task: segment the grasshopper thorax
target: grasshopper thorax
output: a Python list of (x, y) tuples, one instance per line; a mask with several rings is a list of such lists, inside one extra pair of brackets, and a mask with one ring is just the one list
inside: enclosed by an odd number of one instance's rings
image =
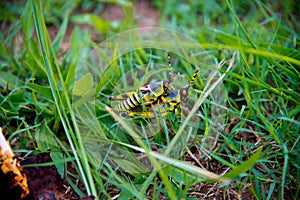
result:
[(156, 97), (157, 95), (157, 97), (162, 95), (167, 94), (168, 90), (168, 89), (170, 82), (169, 80), (163, 80), (165, 81), (155, 82), (157, 83), (152, 83), (149, 85), (149, 89), (151, 93), (153, 93)]

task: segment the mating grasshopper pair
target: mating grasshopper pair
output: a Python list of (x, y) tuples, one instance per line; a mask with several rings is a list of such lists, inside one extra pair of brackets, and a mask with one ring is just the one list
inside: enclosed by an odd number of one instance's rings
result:
[[(119, 112), (121, 116), (128, 117), (133, 117), (137, 116), (141, 117), (150, 118), (155, 116), (155, 112), (159, 112), (163, 116), (167, 115), (168, 112), (172, 112), (176, 110), (178, 106), (182, 108), (182, 103), (186, 101), (188, 97), (188, 92), (189, 88), (193, 83), (195, 79), (198, 74), (198, 69), (197, 69), (189, 83), (186, 87), (171, 91), (169, 91), (169, 87), (174, 78), (175, 73), (169, 76), (166, 80), (142, 86), (136, 91), (118, 95), (116, 96), (110, 96), (107, 98), (111, 101), (119, 100), (123, 101), (114, 106), (114, 111)], [(168, 51), (168, 57), (169, 67), (171, 69), (170, 56)]]

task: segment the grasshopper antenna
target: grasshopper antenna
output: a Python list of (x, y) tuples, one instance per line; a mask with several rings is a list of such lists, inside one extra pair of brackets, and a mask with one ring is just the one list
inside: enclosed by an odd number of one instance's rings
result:
[(186, 87), (188, 88), (193, 85), (194, 81), (197, 76), (200, 69), (198, 68), (197, 68), (193, 75), (193, 76), (188, 86)]
[[(171, 57), (169, 51), (170, 50), (167, 50), (168, 65), (170, 72), (172, 69), (171, 61)], [(171, 83), (174, 79), (174, 78), (177, 74), (177, 72), (174, 72), (172, 75), (171, 71), (168, 76), (168, 79)]]

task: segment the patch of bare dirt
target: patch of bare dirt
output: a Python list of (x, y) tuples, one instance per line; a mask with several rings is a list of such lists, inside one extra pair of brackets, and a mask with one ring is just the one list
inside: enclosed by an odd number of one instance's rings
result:
[[(131, 27), (130, 23), (128, 28), (134, 28), (137, 24), (137, 28), (154, 27), (158, 26), (159, 20), (159, 16), (157, 10), (152, 6), (150, 1), (144, 0), (139, 0), (133, 5), (132, 16), (135, 23)], [(124, 21), (126, 20), (131, 21), (133, 19), (125, 19), (124, 14), (126, 8), (123, 8), (122, 6), (114, 4), (105, 4), (101, 13), (99, 17), (103, 19), (104, 21), (115, 22), (119, 24), (124, 23), (129, 23)], [(91, 39), (96, 42), (100, 42), (103, 38), (100, 33), (93, 29), (90, 25), (82, 24), (76, 24), (69, 23), (68, 27), (64, 36), (63, 41), (60, 47), (60, 52), (67, 52), (70, 47), (70, 41), (71, 35), (75, 26), (80, 28), (82, 30), (90, 30), (91, 34)], [(59, 30), (59, 27), (53, 26), (48, 26), (47, 28), (52, 41), (54, 40)], [(75, 13), (79, 14), (84, 12), (80, 10), (76, 10)], [(90, 11), (91, 13), (94, 11)]]
[[(42, 166), (28, 167), (24, 167), (23, 170), (27, 178), (30, 191), (30, 195), (25, 199), (61, 199), (74, 200), (80, 198), (74, 192), (70, 192), (70, 188), (64, 182), (60, 177), (54, 165), (50, 166)], [(21, 162), (21, 165), (40, 164), (52, 162), (52, 160), (49, 153), (43, 153), (31, 157)]]

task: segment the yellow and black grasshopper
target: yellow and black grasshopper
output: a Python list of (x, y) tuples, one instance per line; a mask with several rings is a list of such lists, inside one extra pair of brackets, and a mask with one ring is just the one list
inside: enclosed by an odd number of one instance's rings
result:
[(119, 104), (115, 105), (114, 110), (117, 112), (128, 111), (133, 109), (143, 104), (146, 106), (158, 100), (162, 95), (166, 95), (168, 93), (168, 89), (171, 82), (171, 80), (165, 80), (160, 82), (154, 83), (148, 85), (142, 86), (136, 91), (123, 94), (115, 96), (110, 96), (107, 98), (111, 101), (118, 100), (123, 100)]
[[(169, 87), (174, 77), (173, 75), (169, 74), (169, 78), (163, 81), (157, 82), (142, 86), (137, 90), (133, 92), (129, 92), (127, 93), (114, 96), (110, 96), (107, 98), (111, 101), (119, 100), (123, 101), (114, 106), (114, 111), (119, 112), (121, 112), (133, 110), (138, 107), (143, 106), (141, 105), (147, 106), (158, 100), (161, 96), (169, 94), (168, 93)], [(169, 68), (171, 68), (170, 56), (168, 51), (168, 56)]]
[[(174, 78), (175, 74), (171, 75), (170, 73), (168, 79), (159, 82), (153, 83), (139, 87), (139, 89), (133, 92), (130, 92), (114, 96), (110, 96), (107, 98), (111, 101), (117, 101), (115, 100), (123, 101), (114, 106), (113, 110), (117, 112), (122, 116), (127, 117), (134, 117), (136, 116), (149, 118), (150, 117), (154, 117), (155, 112), (151, 109), (154, 107), (156, 108), (156, 112), (159, 111), (164, 117), (169, 111), (174, 111), (179, 105), (181, 109), (181, 104), (187, 100), (188, 92), (189, 87), (192, 85), (198, 73), (198, 69), (197, 69), (187, 87), (171, 91), (169, 91), (169, 87)], [(171, 68), (170, 56), (168, 51), (168, 56), (169, 68)]]
[(188, 87), (181, 88), (176, 90), (170, 91), (165, 95), (161, 95), (159, 99), (157, 99), (157, 101), (152, 103), (152, 105), (146, 107), (149, 109), (146, 111), (140, 111), (136, 112), (133, 110), (129, 110), (127, 116), (132, 117), (138, 116), (141, 117), (150, 118), (155, 116), (155, 112), (162, 115), (163, 116), (167, 115), (169, 112), (173, 112), (173, 110), (177, 116), (176, 110), (179, 106), (180, 110), (182, 110), (182, 103), (186, 102), (188, 98), (188, 95), (189, 87), (193, 85), (194, 81), (198, 74), (199, 70), (198, 68), (194, 73), (192, 78), (187, 86)]

